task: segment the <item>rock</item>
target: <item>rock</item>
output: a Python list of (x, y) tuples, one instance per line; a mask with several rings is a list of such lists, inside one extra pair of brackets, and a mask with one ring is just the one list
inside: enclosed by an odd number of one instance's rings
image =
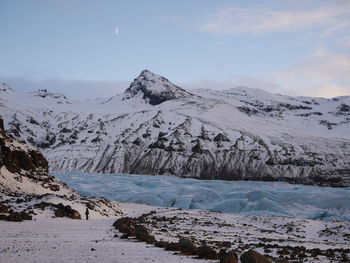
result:
[(168, 243), (169, 242), (161, 241), (156, 241), (155, 244), (155, 246), (161, 248), (165, 248)]
[(113, 226), (122, 233), (126, 234), (128, 238), (128, 236), (136, 236), (136, 232), (134, 226), (134, 221), (132, 218), (128, 217), (124, 217), (117, 220), (113, 223)]
[(10, 212), (10, 214), (8, 215), (6, 220), (8, 221), (15, 222), (22, 222), (23, 220), (21, 214), (18, 212)]
[(165, 244), (164, 249), (168, 251), (178, 251), (179, 249), (178, 243), (172, 242), (165, 242)]
[(217, 142), (230, 142), (229, 138), (226, 138), (228, 137), (222, 134), (223, 133), (219, 133), (214, 137), (214, 141)]
[(0, 130), (3, 131), (4, 131), (4, 124), (3, 119), (0, 115)]
[(156, 240), (155, 240), (154, 236), (150, 235), (149, 232), (144, 226), (140, 225), (135, 225), (136, 238), (141, 241), (146, 242), (148, 244), (154, 244)]
[(20, 214), (22, 218), (22, 220), (32, 220), (32, 216), (28, 213), (24, 211), (23, 211), (21, 212), (20, 213)]
[(9, 207), (6, 205), (2, 203), (0, 203), (0, 213), (8, 213), (9, 211)]
[(218, 258), (220, 261), (220, 263), (236, 263), (238, 262), (238, 258), (237, 254), (233, 251), (231, 251), (227, 252), (223, 249), (222, 248), (218, 254)]
[(208, 259), (217, 259), (217, 255), (216, 251), (212, 248), (206, 245), (199, 247), (197, 251), (197, 254), (199, 258)]
[(265, 257), (259, 253), (253, 250), (249, 250), (249, 251), (244, 253), (240, 258), (241, 262), (244, 263), (270, 263), (272, 262)]
[(185, 254), (194, 255), (197, 253), (197, 248), (190, 239), (183, 238), (179, 240), (178, 245), (181, 252)]
[(74, 219), (81, 219), (81, 216), (79, 212), (71, 208), (69, 205), (65, 206), (61, 203), (59, 203), (56, 207), (55, 216), (58, 217), (68, 217)]
[(2, 214), (0, 214), (0, 220), (7, 220), (7, 217), (9, 216)]

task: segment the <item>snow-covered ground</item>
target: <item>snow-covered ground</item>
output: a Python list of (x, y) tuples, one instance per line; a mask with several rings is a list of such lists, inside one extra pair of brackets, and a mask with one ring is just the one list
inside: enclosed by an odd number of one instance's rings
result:
[(238, 255), (242, 255), (246, 251), (252, 249), (270, 258), (273, 262), (308, 263), (349, 262), (350, 250), (350, 222), (336, 222), (296, 219), (281, 217), (247, 216), (239, 215), (233, 215), (215, 212), (211, 212), (200, 210), (185, 210), (177, 208), (159, 208), (148, 214), (143, 216), (140, 223), (148, 228), (157, 240), (172, 242), (177, 242), (179, 238), (187, 238), (191, 240), (197, 245), (206, 244), (218, 251), (223, 248), (228, 251), (232, 250), (236, 251)]
[(68, 219), (49, 219), (47, 218), (34, 221), (26, 221), (19, 223), (0, 221), (0, 263), (27, 263), (74, 262), (78, 263), (99, 262), (99, 263), (108, 262), (128, 263), (158, 262), (195, 262), (198, 260), (184, 256), (177, 256), (158, 248), (131, 240), (122, 240), (113, 236), (117, 231), (111, 228), (115, 219), (76, 220)]
[[(162, 208), (132, 203), (119, 203), (125, 216), (137, 217), (144, 215), (142, 224), (147, 227), (157, 240), (177, 242), (180, 237), (190, 238), (195, 244), (199, 245), (203, 242), (218, 251), (222, 248), (233, 249), (240, 255), (249, 249), (253, 249), (271, 258), (289, 258), (288, 262), (316, 263), (321, 262), (338, 262), (344, 257), (350, 257), (350, 223), (307, 220), (281, 217), (267, 217), (235, 215), (197, 210), (184, 210), (177, 208)], [(12, 222), (0, 221), (0, 262), (9, 263), (74, 262), (78, 263), (95, 262), (212, 262), (219, 262), (198, 260), (193, 257), (180, 255), (176, 252), (170, 252), (142, 242), (137, 242), (134, 238), (126, 239), (120, 239), (121, 234), (111, 226), (117, 217), (106, 219), (79, 220), (43, 217), (42, 215), (35, 220), (16, 223)]]
[(188, 209), (202, 209), (230, 213), (248, 215), (283, 216), (308, 219), (350, 221), (350, 188), (337, 188), (296, 185), (280, 182), (260, 182), (209, 180), (201, 180), (168, 176), (117, 175), (93, 174), (78, 172), (67, 173), (54, 175), (59, 179), (78, 191), (88, 196), (102, 196), (108, 199), (130, 202), (142, 203), (155, 206), (174, 207)]

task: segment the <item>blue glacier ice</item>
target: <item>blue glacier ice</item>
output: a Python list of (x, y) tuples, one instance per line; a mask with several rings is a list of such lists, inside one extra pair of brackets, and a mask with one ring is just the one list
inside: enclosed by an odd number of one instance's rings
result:
[(251, 215), (284, 216), (309, 219), (350, 221), (350, 188), (338, 188), (295, 185), (281, 182), (233, 181), (211, 180), (200, 180), (188, 178), (181, 178), (170, 176), (119, 175), (105, 174), (93, 174), (78, 172), (71, 172), (62, 174), (55, 174), (56, 177), (79, 192), (88, 196), (101, 196), (113, 200), (141, 203), (157, 206), (174, 207), (189, 209), (203, 209), (228, 213)]

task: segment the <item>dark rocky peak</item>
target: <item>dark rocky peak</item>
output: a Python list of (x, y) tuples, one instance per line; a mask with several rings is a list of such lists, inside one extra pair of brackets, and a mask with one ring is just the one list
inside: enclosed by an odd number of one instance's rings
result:
[(46, 89), (38, 89), (40, 90), (30, 93), (34, 96), (44, 98), (48, 98), (46, 97), (50, 98), (59, 99), (63, 99), (67, 100), (67, 97), (62, 94), (58, 93), (54, 93), (50, 92)]
[(139, 76), (131, 83), (129, 87), (125, 92), (124, 99), (129, 99), (133, 97), (142, 96), (149, 104), (153, 105), (157, 105), (170, 100), (184, 98), (189, 97), (194, 95), (190, 93), (172, 83), (167, 79), (161, 76), (151, 72), (147, 70), (143, 70)]

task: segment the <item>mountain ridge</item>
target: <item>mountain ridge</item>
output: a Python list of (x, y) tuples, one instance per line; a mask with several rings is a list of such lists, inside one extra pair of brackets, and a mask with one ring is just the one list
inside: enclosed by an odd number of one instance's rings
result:
[[(190, 93), (176, 86), (163, 77), (143, 70), (124, 93), (105, 100), (76, 101), (68, 100), (69, 103), (59, 103), (59, 98), (43, 97), (30, 98), (13, 94), (0, 94), (0, 108), (6, 116), (5, 128), (16, 137), (30, 143), (41, 149), (48, 160), (52, 171), (57, 172), (77, 170), (103, 173), (166, 174), (198, 178), (236, 180), (282, 180), (294, 183), (314, 184), (325, 186), (350, 186), (350, 108), (350, 97), (323, 99), (308, 97), (294, 97), (255, 91), (244, 87), (222, 91), (195, 90)], [(155, 100), (144, 94), (145, 89), (154, 95), (160, 97)]]

